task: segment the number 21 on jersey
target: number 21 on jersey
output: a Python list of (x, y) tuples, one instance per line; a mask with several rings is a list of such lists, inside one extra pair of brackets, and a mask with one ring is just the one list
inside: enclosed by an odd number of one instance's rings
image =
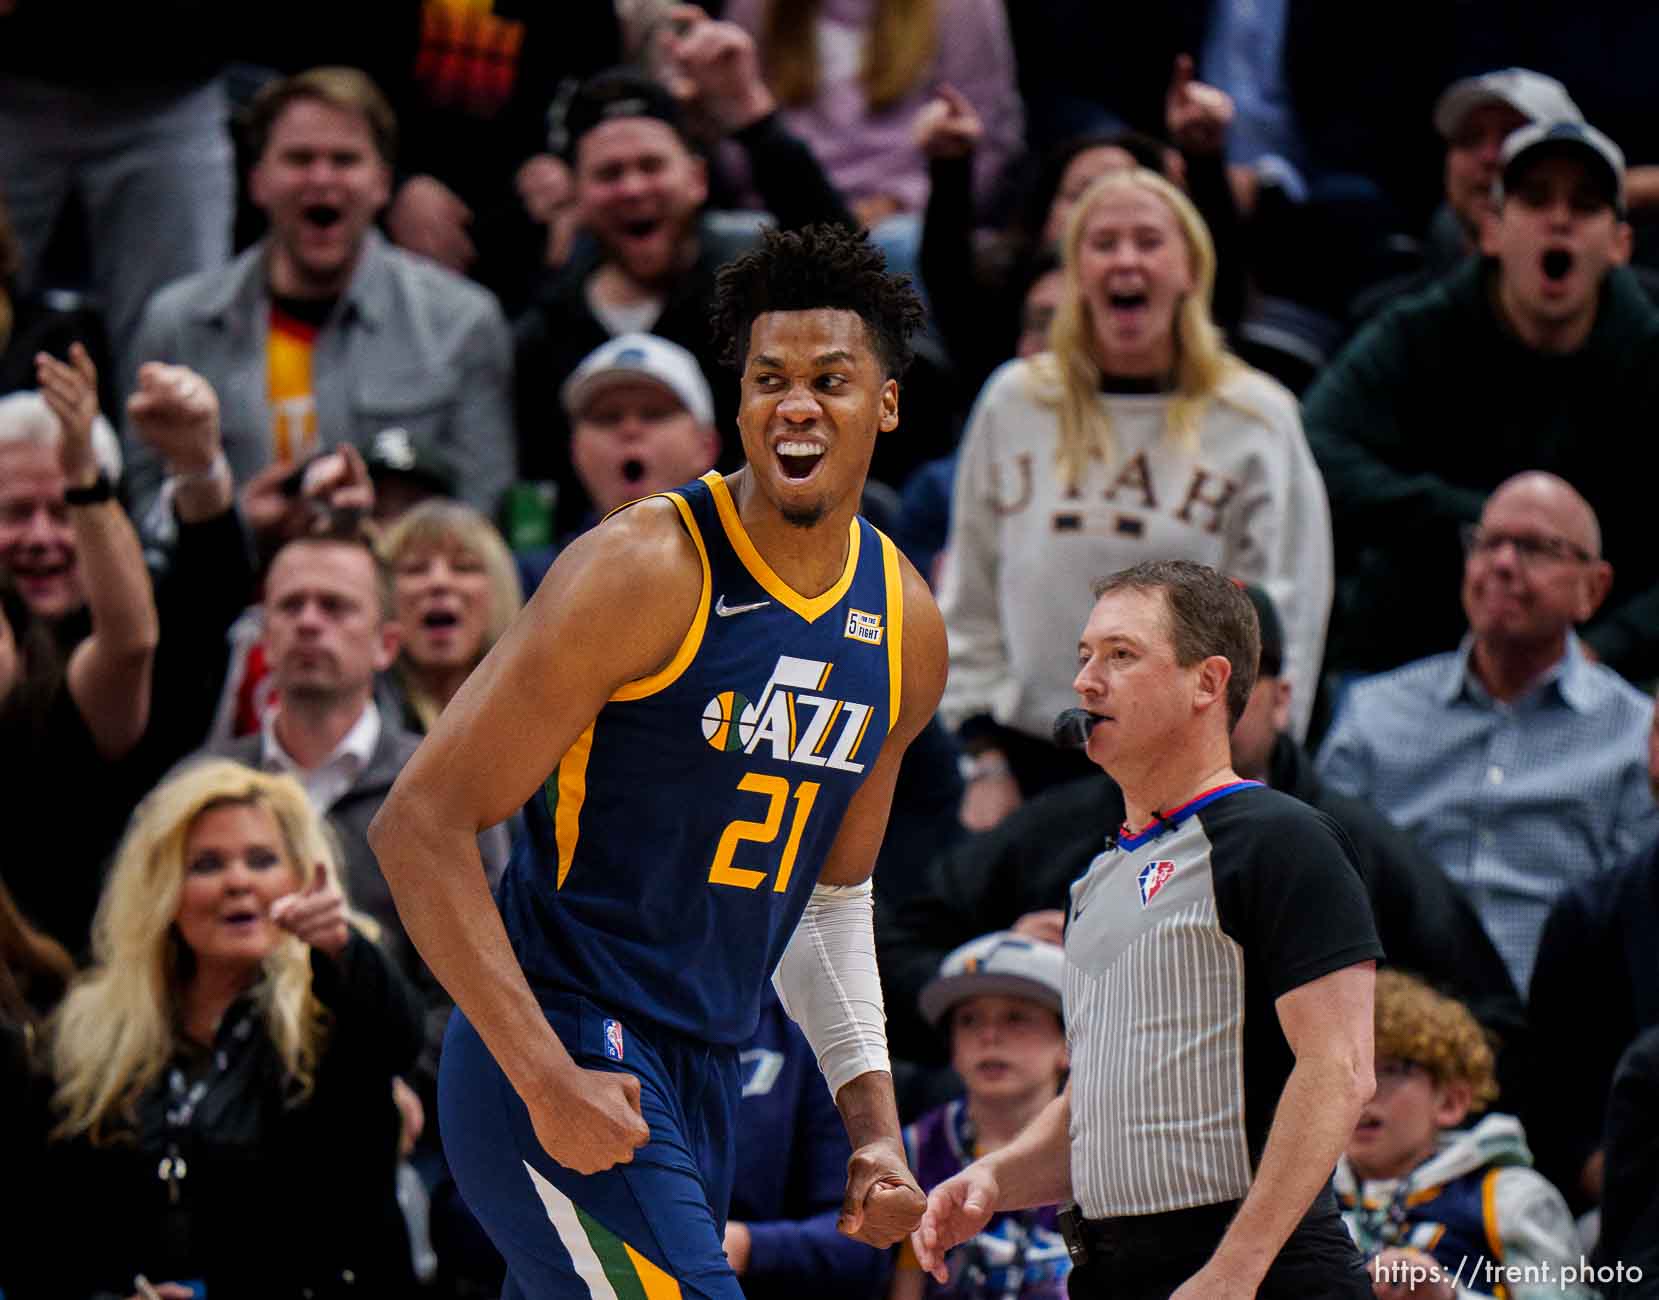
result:
[(734, 856), (745, 841), (769, 845), (778, 839), (788, 805), (793, 804), (789, 827), (772, 888), (778, 894), (787, 890), (804, 831), (820, 789), (819, 782), (803, 781), (792, 788), (786, 777), (751, 772), (742, 776), (737, 790), (767, 796), (768, 804), (764, 818), (759, 820), (735, 820), (727, 825), (719, 841), (709, 876), (709, 883), (754, 890), (766, 879), (766, 871), (732, 865)]

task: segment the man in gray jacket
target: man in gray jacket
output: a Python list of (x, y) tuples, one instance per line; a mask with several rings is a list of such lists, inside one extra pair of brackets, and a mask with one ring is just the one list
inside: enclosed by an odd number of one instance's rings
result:
[[(160, 359), (189, 365), (212, 383), (221, 402), (224, 458), (236, 483), (282, 478), (317, 452), (344, 441), (365, 445), (383, 430), (398, 428), (436, 442), (456, 469), (457, 496), (490, 515), (515, 473), (511, 404), (511, 347), (507, 326), (493, 296), (432, 262), (390, 247), (372, 226), (388, 198), (396, 132), (393, 114), (375, 85), (356, 69), (318, 68), (269, 84), (256, 98), (250, 115), (251, 195), (270, 220), (270, 233), (226, 268), (186, 277), (158, 292), (145, 310), (133, 351), (135, 363)], [(167, 470), (155, 455), (133, 445), (127, 489), (136, 517), (155, 535), (165, 536)]]
[[(392, 617), (389, 582), (367, 538), (347, 525), (337, 524), (287, 543), (276, 553), (265, 579), (263, 645), (276, 703), (264, 709), (259, 732), (209, 744), (207, 752), (268, 771), (290, 773), (299, 780), (341, 844), (345, 890), (352, 904), (380, 924), (380, 944), (402, 966), (426, 999), (428, 1012), (427, 1067), (430, 1082), (450, 1003), (407, 937), (367, 835), (367, 827), (420, 740), (375, 703), (375, 679), (395, 658), (401, 638)], [(508, 843), (506, 826), (495, 826), (480, 835), (480, 850), (492, 878), (504, 865)]]

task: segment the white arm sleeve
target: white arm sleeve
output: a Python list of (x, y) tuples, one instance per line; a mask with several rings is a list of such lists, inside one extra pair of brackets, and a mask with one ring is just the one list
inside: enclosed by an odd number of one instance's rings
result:
[(774, 973), (772, 981), (786, 1012), (801, 1028), (815, 1054), (832, 1096), (855, 1077), (870, 1071), (890, 1072), (882, 991), (876, 964), (873, 933), (873, 887), (869, 880), (854, 886), (817, 885)]

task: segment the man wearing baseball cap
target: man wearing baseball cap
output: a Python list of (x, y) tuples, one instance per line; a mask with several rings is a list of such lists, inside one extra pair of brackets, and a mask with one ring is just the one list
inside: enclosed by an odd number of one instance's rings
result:
[(1518, 192), (1529, 174), (1550, 158), (1562, 158), (1578, 164), (1599, 201), (1621, 219), (1626, 215), (1626, 166), (1623, 152), (1609, 137), (1583, 121), (1573, 120), (1536, 121), (1517, 130), (1506, 138), (1500, 156), (1501, 170), (1495, 194), (1499, 207), (1504, 194)]
[(1481, 231), (1481, 253), (1424, 291), (1395, 302), (1337, 356), (1304, 396), (1304, 424), (1331, 498), (1339, 568), (1327, 667), (1365, 672), (1395, 667), (1455, 644), (1465, 625), (1456, 592), (1440, 579), (1461, 562), (1459, 526), (1475, 522), (1485, 498), (1509, 477), (1526, 470), (1546, 470), (1576, 485), (1603, 523), (1605, 551), (1625, 559), (1607, 599), (1582, 635), (1607, 665), (1636, 680), (1659, 672), (1659, 559), (1645, 533), (1648, 485), (1659, 468), (1659, 451), (1625, 431), (1659, 400), (1659, 314), (1627, 267), (1633, 237), (1624, 217), (1627, 179), (1619, 147), (1587, 123), (1567, 120), (1527, 125), (1505, 139), (1492, 215)]
[(628, 332), (592, 351), (564, 383), (560, 395), (571, 426), (571, 459), (576, 474), (598, 517), (638, 498), (676, 487), (712, 469), (719, 451), (711, 389), (694, 355), (678, 344), (650, 334)]
[(1348, 306), (1351, 320), (1365, 323), (1402, 296), (1422, 291), (1456, 269), (1478, 249), (1482, 226), (1494, 213), (1494, 194), (1504, 142), (1512, 132), (1533, 122), (1582, 121), (1582, 113), (1560, 81), (1529, 69), (1512, 67), (1459, 79), (1445, 89), (1434, 106), (1433, 123), (1445, 145), (1442, 198), (1420, 243), (1420, 253), (1409, 269), (1365, 285)]
[[(1560, 81), (1529, 69), (1514, 67), (1457, 80), (1443, 92), (1434, 109), (1434, 125), (1446, 144), (1444, 177), (1446, 210), (1456, 220), (1459, 255), (1477, 248), (1482, 224), (1494, 211), (1493, 191), (1499, 175), (1500, 157), (1505, 140), (1515, 131), (1534, 122), (1583, 121), (1582, 114)], [(1437, 228), (1444, 218), (1437, 216)]]
[(559, 512), (561, 528), (553, 544), (521, 550), (515, 556), (524, 590), (535, 591), (562, 546), (623, 504), (685, 484), (715, 467), (720, 450), (712, 392), (697, 358), (684, 347), (654, 334), (630, 332), (599, 345), (583, 358), (559, 388), (560, 406), (570, 430), (568, 462), (574, 478), (568, 493), (579, 501), (581, 510)]
[[(706, 162), (688, 136), (687, 109), (713, 124), (744, 151), (769, 211), (783, 229), (825, 221), (851, 226), (854, 220), (808, 148), (779, 124), (775, 101), (761, 76), (753, 41), (740, 27), (682, 11), (682, 27), (666, 47), (686, 100), (645, 76), (621, 68), (593, 76), (578, 89), (563, 115), (564, 153), (573, 173), (576, 212), (597, 247), (596, 255), (573, 256), (518, 324), (517, 398), (521, 477), (558, 482), (557, 525), (561, 533), (576, 526), (585, 508), (568, 452), (569, 423), (555, 393), (584, 357), (612, 337), (641, 330), (675, 341), (694, 354), (706, 375), (719, 370), (709, 328), (716, 270), (759, 238), (754, 222), (743, 223), (741, 237), (705, 210), (710, 188)], [(735, 456), (736, 385), (726, 385), (717, 401), (715, 425)]]

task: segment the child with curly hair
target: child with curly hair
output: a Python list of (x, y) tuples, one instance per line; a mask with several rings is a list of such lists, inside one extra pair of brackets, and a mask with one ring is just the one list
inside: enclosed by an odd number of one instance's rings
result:
[(1491, 1112), (1467, 1128), (1464, 1123), (1497, 1098), (1493, 1052), (1478, 1022), (1462, 1003), (1397, 970), (1377, 974), (1375, 1000), (1375, 1096), (1365, 1107), (1336, 1172), (1336, 1188), (1348, 1229), (1369, 1259), (1378, 1300), (1475, 1300), (1486, 1295), (1528, 1300), (1594, 1297), (1595, 1292), (1570, 1283), (1584, 1259), (1571, 1213), (1558, 1190), (1534, 1170), (1520, 1122), (1514, 1116)]

